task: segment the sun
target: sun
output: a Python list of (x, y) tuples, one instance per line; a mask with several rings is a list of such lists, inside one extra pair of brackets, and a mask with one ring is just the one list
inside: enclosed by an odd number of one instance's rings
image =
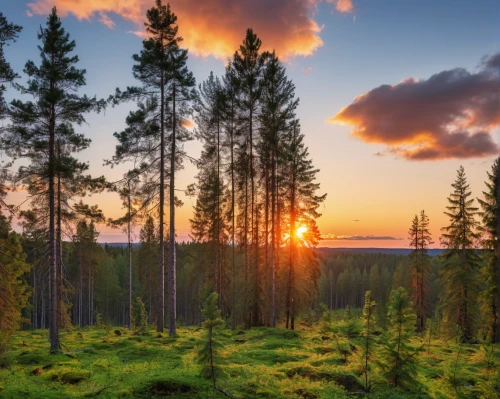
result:
[(303, 234), (307, 231), (307, 227), (305, 226), (299, 226), (301, 227), (297, 228), (296, 233), (297, 237), (301, 239), (303, 238)]

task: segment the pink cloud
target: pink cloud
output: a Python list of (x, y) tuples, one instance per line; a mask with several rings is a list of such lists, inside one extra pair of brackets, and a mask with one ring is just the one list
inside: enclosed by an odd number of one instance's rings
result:
[(332, 123), (352, 126), (351, 135), (369, 143), (385, 144), (387, 148), (382, 154), (390, 154), (410, 160), (432, 160), (456, 158), (476, 158), (497, 155), (500, 151), (499, 147), (492, 138), (491, 131), (500, 126), (500, 53), (484, 59), (478, 72), (472, 73), (460, 68), (440, 72), (425, 80), (406, 79), (395, 85), (383, 85), (357, 96), (351, 104), (343, 108), (333, 117), (328, 120)]

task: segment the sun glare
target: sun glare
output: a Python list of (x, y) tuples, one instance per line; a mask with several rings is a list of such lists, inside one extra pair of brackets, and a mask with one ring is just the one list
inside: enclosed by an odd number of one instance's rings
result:
[(303, 226), (299, 226), (301, 227), (297, 228), (296, 233), (297, 237), (302, 239), (303, 238), (303, 234), (307, 231), (307, 227)]

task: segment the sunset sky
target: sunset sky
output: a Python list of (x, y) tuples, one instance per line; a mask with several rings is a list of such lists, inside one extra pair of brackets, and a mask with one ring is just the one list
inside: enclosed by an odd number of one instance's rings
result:
[[(252, 27), (262, 40), (264, 49), (275, 49), (286, 64), (289, 77), (294, 81), (300, 102), (298, 114), (311, 156), (320, 173), (321, 193), (328, 193), (318, 225), (326, 239), (319, 246), (342, 247), (404, 247), (408, 245), (407, 232), (414, 215), (424, 209), (429, 216), (435, 247), (439, 246), (440, 228), (449, 223), (444, 212), (458, 166), (464, 165), (474, 197), (481, 197), (487, 172), (500, 152), (500, 2), (496, 0), (390, 0), (172, 0), (170, 4), (177, 15), (184, 46), (190, 50), (189, 66), (200, 84), (212, 72), (221, 76), (225, 64), (244, 38), (246, 28)], [(0, 0), (0, 9), (9, 20), (24, 27), (18, 41), (6, 49), (6, 57), (16, 71), (21, 71), (29, 58), (39, 63), (37, 32), (53, 5), (57, 6), (65, 27), (75, 41), (81, 67), (87, 69), (87, 85), (82, 92), (106, 98), (116, 89), (138, 84), (132, 76), (132, 54), (140, 52), (145, 11), (153, 5), (153, 0)], [(124, 128), (126, 115), (134, 106), (130, 104), (107, 109), (105, 114), (88, 115), (87, 124), (80, 129), (92, 139), (91, 147), (80, 154), (80, 159), (89, 161), (91, 174), (107, 176), (111, 180), (119, 179), (127, 169), (127, 164), (113, 169), (103, 166), (103, 159), (113, 156), (116, 140), (112, 134)], [(188, 240), (189, 223), (195, 198), (181, 196), (185, 206), (177, 210), (178, 241)], [(108, 193), (88, 198), (89, 203), (98, 203), (108, 217), (118, 217), (123, 213), (117, 194)], [(176, 180), (181, 190), (194, 181), (196, 167), (188, 164)], [(126, 241), (121, 231), (101, 226), (100, 242)], [(198, 158), (202, 145), (193, 141), (185, 146), (188, 154)], [(11, 202), (20, 203), (25, 194), (18, 192), (10, 195)], [(14, 98), (18, 94), (9, 88), (7, 98)]]

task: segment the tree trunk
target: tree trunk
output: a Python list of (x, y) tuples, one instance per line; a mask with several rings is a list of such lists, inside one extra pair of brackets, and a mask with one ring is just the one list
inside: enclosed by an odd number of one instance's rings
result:
[[(235, 297), (236, 295), (235, 282), (236, 278), (235, 259), (235, 188), (234, 165), (234, 148), (233, 135), (234, 133), (232, 120), (231, 120), (230, 143), (231, 147), (230, 151), (231, 159), (231, 208), (232, 230), (232, 307), (231, 316), (232, 330), (236, 329)], [(233, 116), (233, 106), (232, 108), (232, 114)]]
[[(61, 178), (59, 170), (57, 172), (57, 200), (56, 229), (56, 267), (58, 274), (58, 280), (57, 284), (59, 289), (58, 290), (58, 323), (59, 327), (62, 327), (62, 321), (63, 317), (62, 313), (62, 278), (63, 274), (62, 255), (62, 238), (61, 215)], [(60, 159), (61, 153), (60, 144), (58, 140), (57, 147), (57, 158)]]
[[(49, 136), (49, 269), (50, 273), (49, 282), (50, 297), (49, 326), (50, 352), (54, 352), (59, 351), (58, 318), (58, 283), (56, 257), (55, 213), (55, 163), (56, 159), (55, 154), (55, 107), (52, 103), (50, 106)], [(52, 79), (49, 86), (52, 92), (55, 88), (55, 83)], [(54, 64), (54, 53), (52, 53), (52, 64)]]
[(176, 146), (176, 86), (174, 81), (173, 88), (173, 118), (172, 145), (171, 152), (170, 175), (170, 205), (170, 218), (169, 241), (168, 264), (168, 306), (169, 328), (169, 335), (176, 335), (176, 259), (175, 236), (175, 168)]
[(272, 148), (271, 166), (272, 170), (271, 171), (271, 261), (272, 283), (272, 296), (271, 300), (272, 314), (272, 319), (271, 326), (276, 328), (276, 200), (277, 196), (276, 189), (276, 167), (275, 152)]
[(160, 115), (160, 127), (161, 131), (160, 136), (160, 170), (159, 215), (159, 239), (158, 268), (157, 317), (157, 332), (163, 332), (165, 322), (164, 317), (165, 272), (165, 261), (164, 257), (165, 253), (164, 238), (164, 209), (165, 203), (164, 199), (165, 181), (165, 137), (164, 114), (165, 103), (164, 92), (164, 76), (162, 70), (161, 75), (161, 93), (160, 104), (161, 108)]
[(131, 239), (131, 199), (130, 184), (130, 180), (128, 180), (128, 222), (127, 226), (128, 242), (128, 254), (129, 272), (128, 307), (129, 315), (128, 326), (129, 330), (132, 330), (132, 262)]

